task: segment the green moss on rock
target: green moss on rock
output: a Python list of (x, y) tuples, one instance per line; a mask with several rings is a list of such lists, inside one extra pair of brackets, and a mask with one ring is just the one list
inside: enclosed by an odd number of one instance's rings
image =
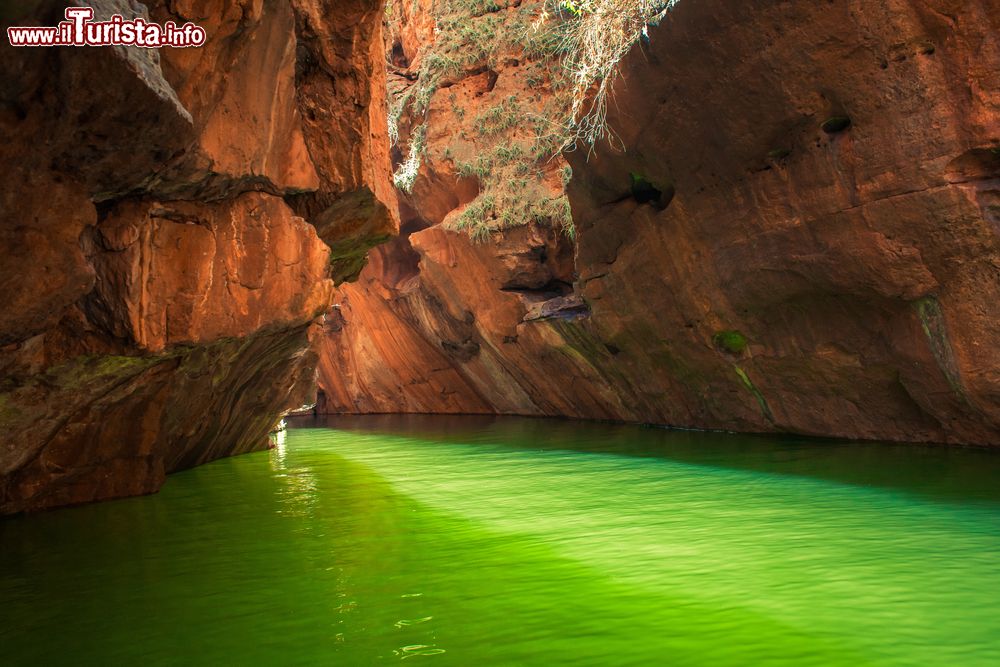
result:
[(713, 337), (713, 343), (719, 350), (734, 354), (741, 354), (746, 350), (748, 343), (747, 339), (741, 332), (734, 330), (725, 330), (716, 333)]
[(747, 388), (754, 397), (758, 404), (764, 417), (773, 424), (774, 422), (774, 416), (764, 396), (753, 383), (745, 371), (738, 366), (733, 366), (734, 370), (744, 386)]
[(85, 355), (73, 359), (50, 369), (46, 373), (49, 382), (62, 389), (74, 390), (89, 386), (93, 383), (102, 383), (109, 379), (126, 378), (140, 373), (158, 361), (158, 357), (124, 356), (120, 355), (90, 356)]

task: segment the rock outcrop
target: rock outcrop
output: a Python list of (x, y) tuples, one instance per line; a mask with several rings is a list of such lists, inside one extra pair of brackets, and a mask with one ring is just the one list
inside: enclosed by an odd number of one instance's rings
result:
[(330, 412), (487, 412), (617, 419), (679, 426), (876, 439), (987, 444), (1000, 443), (1000, 245), (1000, 4), (993, 0), (919, 0), (807, 2), (700, 0), (680, 3), (624, 61), (609, 119), (624, 151), (605, 145), (567, 155), (574, 172), (568, 190), (577, 232), (573, 289), (566, 290), (565, 242), (531, 226), (484, 245), (439, 225), (410, 231), (378, 252), (358, 283), (340, 288), (338, 317), (327, 322), (320, 382)]
[[(94, 0), (97, 17), (142, 15), (155, 22), (196, 22), (208, 32), (202, 48), (0, 48), (0, 160), (6, 170), (0, 202), (0, 291), (7, 298), (0, 319), (0, 514), (151, 492), (159, 488), (167, 473), (224, 456), (262, 448), (278, 415), (307, 396), (317, 356), (308, 347), (332, 302), (335, 284), (358, 274), (368, 248), (395, 233), (395, 201), (388, 170), (380, 7), (378, 0), (169, 1)], [(56, 25), (66, 3), (34, 2), (3, 10), (3, 25)]]
[[(456, 10), (429, 2), (391, 2), (392, 29), (388, 44), (390, 107), (400, 109), (398, 124), (400, 141), (393, 151), (396, 164), (405, 161), (417, 134), (423, 138), (419, 170), (408, 192), (401, 192), (401, 236), (372, 251), (372, 261), (357, 285), (344, 285), (339, 294), (340, 305), (328, 319), (320, 355), (321, 409), (336, 412), (538, 412), (532, 403), (502, 371), (503, 367), (531, 366), (531, 349), (506, 361), (516, 327), (523, 320), (523, 303), (535, 303), (573, 291), (573, 244), (551, 217), (551, 210), (561, 202), (566, 162), (550, 152), (538, 151), (536, 133), (524, 116), (539, 118), (541, 109), (553, 103), (550, 63), (537, 56), (528, 58), (519, 42), (543, 3), (504, 1)], [(488, 365), (475, 371), (482, 338), (477, 319), (494, 310), (502, 326), (507, 341)], [(464, 214), (479, 210), (467, 231), (458, 232)], [(486, 234), (490, 240), (483, 244), (470, 243), (468, 234)], [(458, 64), (436, 69), (425, 66), (428, 60)], [(439, 272), (428, 260), (428, 252), (446, 265)], [(405, 101), (426, 97), (425, 110)], [(506, 387), (514, 387), (514, 394), (503, 399)]]

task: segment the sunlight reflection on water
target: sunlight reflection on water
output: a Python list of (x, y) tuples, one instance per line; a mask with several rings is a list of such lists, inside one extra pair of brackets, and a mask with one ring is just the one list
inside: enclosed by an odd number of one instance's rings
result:
[(293, 420), (293, 427), (271, 450), (215, 463), (174, 476), (159, 495), (0, 521), (0, 636), (5, 664), (361, 664), (414, 658), (447, 664), (896, 665), (997, 665), (1000, 654), (1000, 455), (986, 451), (762, 438), (530, 419), (381, 417)]

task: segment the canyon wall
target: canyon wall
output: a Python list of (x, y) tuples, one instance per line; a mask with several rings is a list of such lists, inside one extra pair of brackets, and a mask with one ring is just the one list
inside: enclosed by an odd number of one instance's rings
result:
[[(0, 318), (0, 514), (152, 492), (163, 483), (165, 474), (224, 456), (262, 448), (279, 414), (308, 397), (317, 355), (309, 349), (332, 302), (336, 284), (356, 276), (370, 247), (396, 233), (395, 200), (388, 169), (381, 7), (377, 0), (163, 0), (146, 5), (127, 0), (93, 0), (96, 18), (143, 16), (155, 22), (198, 23), (209, 37), (200, 49), (148, 49), (117, 47), (0, 48), (0, 161), (6, 170), (0, 200), (0, 291), (6, 299)], [(3, 25), (56, 25), (66, 3), (35, 1), (0, 10)]]
[[(505, 231), (480, 244), (445, 224), (467, 206), (475, 187), (434, 166), (434, 135), (448, 133), (442, 90), (430, 101), (429, 164), (408, 197), (402, 236), (378, 250), (356, 284), (341, 286), (321, 344), (320, 383), (328, 412), (476, 412), (604, 418), (678, 426), (891, 440), (1000, 444), (1000, 247), (1000, 3), (995, 0), (836, 0), (832, 2), (693, 0), (679, 4), (624, 61), (609, 115), (616, 141), (565, 155), (574, 169), (568, 188), (576, 229), (575, 248), (557, 231), (533, 224)], [(498, 73), (494, 87), (517, 86), (514, 66)]]

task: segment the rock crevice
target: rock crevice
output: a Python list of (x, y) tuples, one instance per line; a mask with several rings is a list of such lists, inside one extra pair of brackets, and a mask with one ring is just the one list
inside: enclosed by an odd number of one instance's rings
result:
[[(504, 233), (500, 242), (477, 243), (439, 223), (456, 216), (457, 186), (442, 195), (436, 145), (448, 133), (442, 93), (430, 100), (429, 158), (406, 204), (426, 222), (421, 229), (381, 250), (358, 282), (341, 288), (343, 325), (325, 337), (321, 356), (357, 370), (348, 377), (333, 377), (331, 364), (320, 362), (327, 410), (335, 412), (479, 412), (605, 418), (690, 427), (892, 440), (987, 444), (1000, 443), (1000, 342), (995, 325), (1000, 299), (997, 177), (1000, 151), (1000, 8), (995, 1), (897, 0), (879, 5), (844, 0), (832, 3), (702, 0), (679, 3), (625, 60), (608, 118), (620, 144), (567, 154), (573, 173), (568, 189), (576, 229), (575, 262), (556, 273), (575, 287), (566, 305), (511, 291), (510, 257), (531, 257), (537, 232)], [(422, 354), (457, 330), (479, 347), (477, 355)], [(420, 259), (403, 286), (387, 278), (403, 244)], [(395, 365), (384, 332), (411, 351), (405, 364)], [(407, 27), (400, 41), (410, 64), (419, 59)], [(429, 377), (447, 377), (447, 393), (422, 390)], [(544, 242), (553, 257), (568, 242)]]

